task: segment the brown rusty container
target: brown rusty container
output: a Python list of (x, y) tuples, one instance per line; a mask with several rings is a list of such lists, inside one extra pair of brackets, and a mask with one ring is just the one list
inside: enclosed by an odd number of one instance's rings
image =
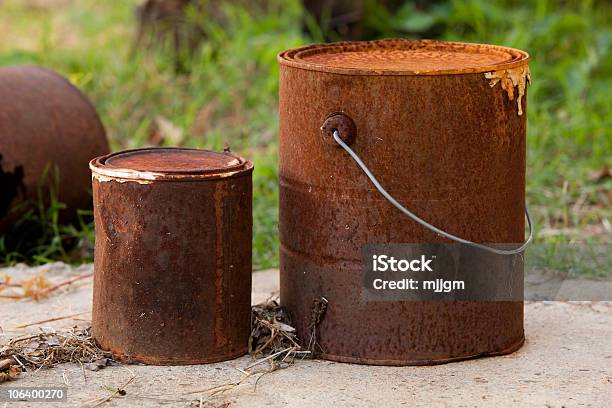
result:
[[(90, 175), (86, 165), (92, 157), (106, 154), (110, 151), (103, 126), (98, 115), (89, 100), (71, 83), (53, 71), (33, 66), (0, 67), (0, 231), (6, 231), (28, 207), (21, 205), (26, 201), (36, 202), (38, 198), (38, 188), (43, 182), (47, 185), (53, 183), (58, 200), (67, 206), (61, 213), (62, 221), (76, 221), (77, 209), (91, 209)], [(21, 206), (22, 212), (13, 211), (17, 206)], [(46, 174), (46, 180), (41, 179)]]
[(321, 358), (346, 362), (387, 365), (411, 365), (432, 364), (515, 351), (524, 343), (523, 304), (519, 301), (480, 302), (470, 301), (364, 302), (361, 298), (361, 249), (368, 243), (445, 243), (450, 242), (401, 214), (389, 201), (379, 194), (356, 163), (333, 139), (333, 130), (339, 130), (342, 138), (362, 158), (388, 192), (420, 217), (450, 233), (478, 243), (519, 243), (524, 241), (525, 151), (525, 88), (529, 78), (527, 52), (498, 46), (428, 41), (384, 40), (380, 41), (313, 45), (280, 53), (280, 140), (279, 175), (280, 179), (281, 301), (292, 315), (302, 340), (313, 337), (312, 313), (314, 300), (323, 297), (328, 301), (326, 312), (314, 333), (322, 351)]
[(93, 184), (96, 241), (92, 328), (94, 336), (104, 349), (111, 350), (118, 358), (162, 365), (207, 363), (235, 358), (246, 353), (250, 327), (252, 213), (252, 163), (232, 154), (182, 148), (153, 148), (126, 151), (97, 158), (90, 162)]

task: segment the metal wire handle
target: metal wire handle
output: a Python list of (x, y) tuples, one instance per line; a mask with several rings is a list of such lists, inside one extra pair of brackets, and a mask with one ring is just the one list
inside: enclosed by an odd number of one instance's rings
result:
[(444, 231), (422, 219), (403, 206), (392, 197), (381, 185), (367, 166), (361, 159), (341, 138), (338, 130), (333, 130), (333, 139), (349, 154), (370, 180), (379, 192), (392, 204), (402, 212), (416, 222), (428, 229), (444, 237), (454, 241), (501, 255), (514, 255), (523, 252), (533, 238), (533, 227), (530, 213), (525, 203), (525, 213), (529, 229), (529, 237), (522, 245), (516, 248), (508, 250), (498, 249), (493, 247), (467, 240)]

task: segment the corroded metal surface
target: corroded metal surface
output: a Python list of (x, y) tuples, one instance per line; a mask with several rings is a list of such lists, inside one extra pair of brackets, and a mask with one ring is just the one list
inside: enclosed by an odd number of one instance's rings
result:
[(338, 146), (333, 137), (334, 131), (338, 131), (342, 140), (349, 145), (352, 144), (356, 136), (357, 130), (354, 121), (346, 115), (342, 113), (332, 113), (324, 122), (321, 128), (321, 134), (324, 140), (329, 144), (338, 148)]
[[(483, 45), (394, 40), (378, 42), (305, 47), (280, 54), (280, 136), (279, 171), (280, 183), (281, 303), (289, 309), (303, 340), (312, 336), (311, 313), (313, 300), (324, 296), (329, 302), (325, 315), (315, 333), (324, 358), (349, 362), (396, 365), (439, 363), (478, 356), (509, 353), (523, 344), (523, 302), (362, 302), (361, 297), (361, 247), (367, 243), (425, 243), (448, 242), (402, 215), (374, 189), (350, 157), (321, 138), (321, 126), (331, 113), (342, 112), (355, 121), (357, 131), (352, 146), (390, 193), (422, 218), (451, 233), (480, 243), (521, 243), (524, 238), (525, 145), (526, 117), (518, 114), (516, 104), (501, 87), (491, 87), (484, 73), (525, 66), (529, 57), (522, 51)], [(419, 67), (404, 61), (408, 56), (427, 61), (422, 76)]]
[(528, 54), (519, 50), (495, 45), (423, 40), (378, 40), (377, 41), (343, 42), (324, 44), (316, 44), (305, 47), (287, 50), (279, 55), (279, 62), (284, 66), (330, 73), (349, 75), (396, 75), (400, 76), (413, 75), (434, 75), (480, 73), (513, 69), (524, 66), (528, 59)]
[(154, 364), (199, 364), (230, 359), (246, 353), (250, 326), (252, 203), (252, 163), (228, 153), (217, 153), (187, 149), (141, 149), (112, 155), (91, 160), (96, 236), (94, 289), (92, 329), (96, 339), (120, 358)]
[[(43, 173), (47, 171), (47, 183), (54, 183), (59, 200), (68, 206), (61, 214), (64, 221), (71, 221), (75, 219), (77, 209), (91, 209), (90, 180), (87, 164), (91, 158), (108, 153), (109, 147), (102, 124), (94, 108), (84, 95), (66, 80), (52, 71), (32, 66), (0, 67), (0, 170), (2, 186), (0, 201), (0, 231), (4, 230), (15, 221), (18, 214), (10, 210), (26, 200), (37, 200), (37, 192)], [(55, 185), (56, 168), (59, 173), (59, 184)]]

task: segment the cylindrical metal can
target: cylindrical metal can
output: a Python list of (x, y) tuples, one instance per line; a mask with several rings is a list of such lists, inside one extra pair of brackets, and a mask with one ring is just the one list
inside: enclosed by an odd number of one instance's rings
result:
[(281, 303), (287, 307), (305, 343), (314, 336), (313, 299), (327, 300), (326, 314), (315, 329), (322, 358), (346, 362), (387, 365), (409, 365), (432, 364), (515, 351), (524, 343), (522, 301), (362, 302), (361, 248), (368, 243), (441, 243), (450, 242), (401, 214), (389, 201), (378, 193), (353, 159), (334, 143), (333, 130), (340, 130), (343, 139), (363, 159), (388, 191), (401, 203), (432, 224), (459, 237), (481, 243), (519, 243), (524, 239), (525, 143), (525, 88), (529, 78), (527, 52), (499, 46), (429, 41), (385, 40), (369, 42), (332, 43), (289, 50), (280, 54), (280, 143), (279, 150)]
[(151, 148), (131, 150), (100, 157), (91, 161), (96, 239), (92, 330), (95, 338), (103, 348), (112, 351), (118, 358), (162, 365), (195, 364), (226, 360), (245, 354), (247, 350), (250, 324), (252, 214), (252, 163), (228, 152), (219, 153), (188, 148)]
[(64, 78), (52, 71), (33, 66), (0, 67), (0, 179), (2, 190), (0, 201), (0, 231), (4, 231), (14, 223), (19, 215), (31, 207), (21, 205), (22, 212), (13, 210), (24, 202), (38, 200), (39, 187), (52, 184), (57, 199), (67, 207), (60, 212), (63, 222), (76, 221), (77, 209), (91, 209), (90, 176), (86, 166), (92, 157), (106, 154), (110, 151), (103, 126), (92, 104), (77, 88)]

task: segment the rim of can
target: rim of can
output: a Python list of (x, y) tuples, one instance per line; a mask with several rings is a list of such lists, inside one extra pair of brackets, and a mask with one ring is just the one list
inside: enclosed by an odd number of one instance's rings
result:
[[(94, 158), (88, 163), (93, 176), (102, 181), (116, 179), (140, 181), (195, 181), (225, 178), (252, 172), (254, 167), (253, 163), (229, 151), (219, 152), (201, 149), (178, 147), (152, 147), (146, 148), (130, 149), (112, 153)], [(180, 152), (190, 155), (199, 154), (200, 158), (207, 156), (227, 160), (227, 164), (223, 166), (203, 166), (195, 161), (190, 169), (189, 163), (173, 168), (162, 168), (156, 169), (146, 165), (140, 165), (131, 167), (112, 164), (113, 159), (125, 159), (131, 156), (144, 155), (152, 153), (162, 155), (165, 151), (171, 154)], [(141, 164), (147, 162), (141, 160)]]
[[(277, 61), (282, 65), (308, 70), (347, 75), (389, 75), (400, 76), (461, 74), (482, 73), (516, 68), (528, 64), (529, 54), (522, 50), (498, 45), (428, 40), (384, 39), (371, 41), (356, 41), (316, 44), (285, 50), (277, 55)], [(439, 67), (425, 66), (421, 69), (416, 69), (408, 63), (406, 67), (396, 66), (383, 67), (384, 62), (392, 60), (401, 61), (404, 52), (404, 62), (409, 62), (406, 56), (411, 53), (415, 55), (422, 54), (421, 60), (433, 63), (439, 58)], [(453, 57), (453, 53), (462, 58), (453, 65), (448, 63), (452, 58), (441, 58), (445, 55)], [(344, 56), (349, 56), (345, 61), (338, 61)], [(469, 60), (470, 54), (474, 57), (470, 64)], [(384, 59), (385, 53), (391, 57)], [(351, 62), (349, 54), (354, 56)], [(367, 66), (368, 62), (372, 64), (371, 68)], [(495, 55), (499, 60), (495, 61)]]

